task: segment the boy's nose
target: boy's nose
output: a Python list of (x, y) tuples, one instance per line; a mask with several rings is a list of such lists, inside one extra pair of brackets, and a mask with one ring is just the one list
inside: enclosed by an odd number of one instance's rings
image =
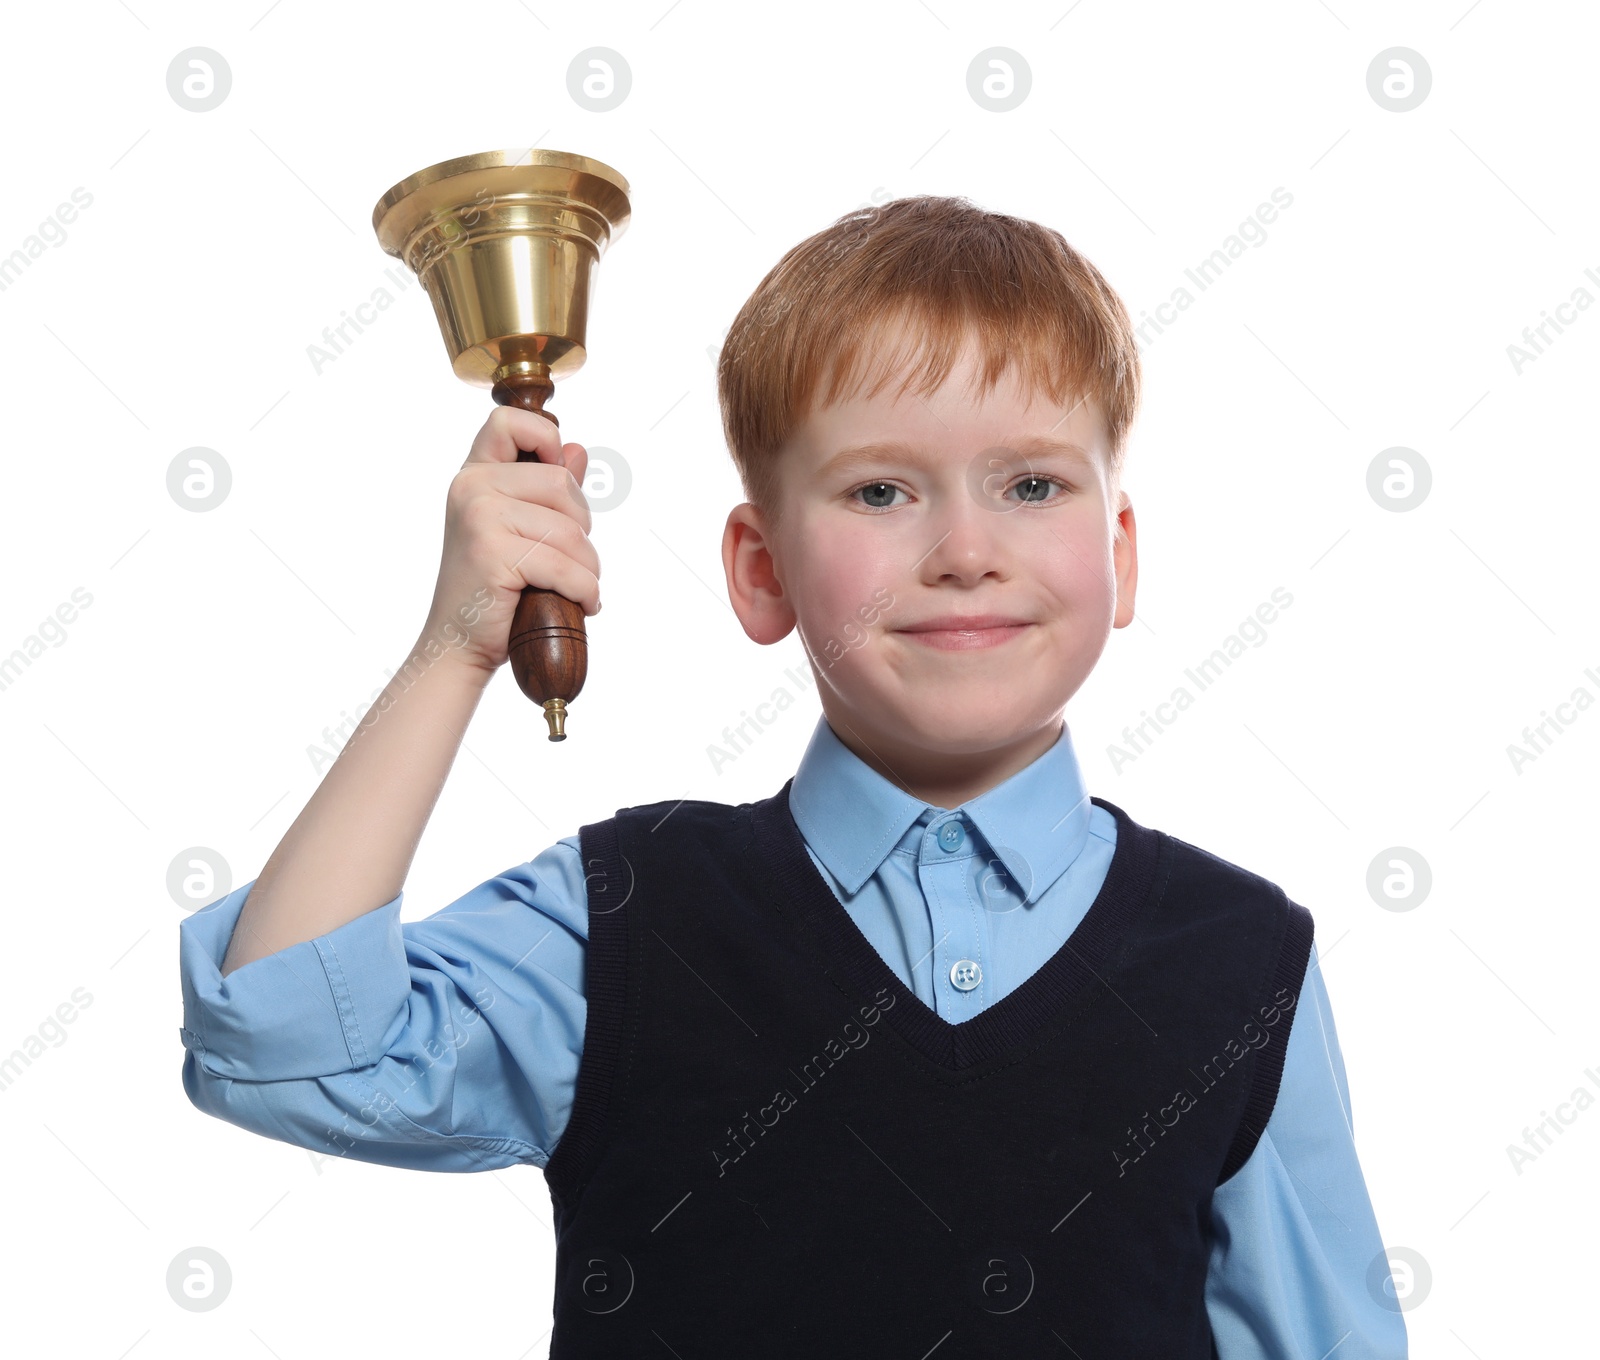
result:
[(991, 572), (1003, 570), (1009, 559), (1007, 536), (1011, 529), (1008, 516), (996, 509), (986, 508), (971, 497), (962, 495), (946, 503), (945, 509), (929, 518), (929, 527), (934, 539), (919, 567), (921, 572), (933, 579), (952, 575), (965, 580), (976, 580)]

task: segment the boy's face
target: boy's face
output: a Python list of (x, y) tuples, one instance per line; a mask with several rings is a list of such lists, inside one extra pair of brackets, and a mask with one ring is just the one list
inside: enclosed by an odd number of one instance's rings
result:
[[(1042, 755), (1060, 734), (1062, 711), (1099, 659), (1111, 630), (1132, 621), (1136, 567), (1134, 514), (1125, 493), (1112, 505), (1103, 421), (1095, 403), (1055, 406), (1045, 396), (1026, 401), (1014, 370), (978, 403), (965, 390), (978, 358), (971, 346), (932, 397), (895, 396), (892, 383), (870, 400), (859, 396), (809, 415), (780, 452), (781, 515), (774, 531), (748, 502), (733, 509), (725, 529), (724, 558), (732, 604), (749, 637), (771, 644), (798, 627), (816, 673), (823, 710), (839, 738), (873, 768), (925, 801), (954, 808)], [(1007, 626), (924, 632), (928, 624), (951, 617)], [(890, 443), (906, 446), (840, 457), (846, 450)], [(1052, 450), (1039, 440), (1074, 446)]]

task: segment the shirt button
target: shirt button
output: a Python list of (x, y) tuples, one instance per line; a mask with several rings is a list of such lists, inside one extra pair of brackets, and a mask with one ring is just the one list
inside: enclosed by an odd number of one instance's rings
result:
[(938, 843), (943, 851), (952, 852), (961, 847), (965, 838), (965, 832), (960, 822), (952, 820), (945, 823), (940, 829), (938, 836)]
[(962, 959), (953, 964), (950, 971), (951, 982), (958, 989), (964, 992), (969, 992), (978, 986), (982, 977), (980, 965), (975, 961), (968, 959)]

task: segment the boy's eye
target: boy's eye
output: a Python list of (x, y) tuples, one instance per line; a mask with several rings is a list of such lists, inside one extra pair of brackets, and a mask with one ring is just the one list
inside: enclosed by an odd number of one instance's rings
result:
[[(890, 496), (901, 488), (886, 482), (872, 482), (857, 488), (850, 493), (853, 498), (866, 493), (871, 497), (886, 493)], [(881, 509), (892, 508), (889, 504), (880, 503), (872, 499), (860, 502), (870, 509)]]
[[(1064, 493), (1069, 489), (1066, 484), (1045, 476), (1027, 475), (1014, 482), (1008, 491), (1021, 491), (1020, 502), (1027, 504), (1043, 504), (1061, 498), (1047, 494), (1052, 486)], [(869, 509), (880, 510), (895, 508), (892, 498), (893, 494), (903, 489), (891, 483), (879, 481), (862, 485), (849, 493), (852, 498), (859, 498), (858, 503)]]
[(1066, 486), (1050, 478), (1030, 475), (1019, 480), (1011, 489), (1024, 491), (1023, 501), (1030, 503), (1040, 503), (1050, 499), (1057, 499), (1047, 495), (1048, 488), (1054, 486), (1064, 491)]

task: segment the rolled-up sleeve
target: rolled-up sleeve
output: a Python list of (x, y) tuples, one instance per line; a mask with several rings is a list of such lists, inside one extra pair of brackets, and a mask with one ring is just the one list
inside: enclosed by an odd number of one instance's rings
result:
[(485, 881), (430, 917), (402, 924), (399, 896), (328, 933), (251, 962), (222, 977), (220, 966), (253, 881), (180, 922), (185, 1091), (196, 1108), (249, 1131), (321, 1153), (411, 1169), (459, 1172), (547, 1162), (565, 1128), (576, 1086), (586, 1017), (584, 986), (587, 904), (579, 841), (569, 836), (527, 862)]
[(183, 1042), (210, 1075), (256, 1081), (317, 1077), (371, 1065), (384, 1054), (385, 1038), (410, 1001), (411, 981), (400, 920), (403, 894), (324, 935), (252, 961), (224, 976), (219, 970), (254, 880), (180, 923), (180, 956), (184, 1005)]

